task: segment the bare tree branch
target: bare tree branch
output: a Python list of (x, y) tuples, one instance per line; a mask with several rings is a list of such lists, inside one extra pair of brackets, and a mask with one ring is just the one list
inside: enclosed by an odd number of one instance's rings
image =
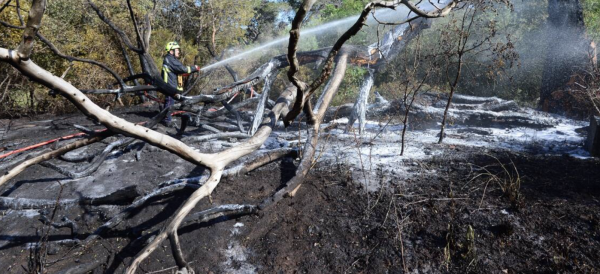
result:
[(99, 18), (112, 28), (119, 36), (129, 49), (137, 53), (142, 53), (143, 51), (144, 53), (143, 48), (139, 48), (133, 45), (126, 33), (117, 26), (109, 19), (105, 16), (103, 12), (91, 1), (93, 0), (88, 0), (88, 2), (91, 8), (95, 11)]
[(3, 25), (4, 27), (16, 29), (25, 29), (25, 27), (23, 26), (18, 26), (10, 24), (4, 21), (1, 21), (0, 19), (0, 25)]
[[(36, 35), (48, 48), (58, 56), (67, 60), (70, 62), (76, 61), (86, 63), (92, 64), (102, 68), (113, 76), (117, 81), (121, 87), (125, 87), (126, 85), (121, 77), (113, 70), (104, 64), (100, 62), (94, 60), (82, 58), (75, 57), (64, 54), (50, 41), (44, 37), (41, 33), (37, 32)], [(16, 26), (0, 20), (0, 24), (8, 28), (19, 29), (25, 29), (25, 26)]]
[(127, 4), (130, 16), (131, 21), (135, 30), (137, 40), (142, 52), (147, 52), (146, 46), (144, 42), (144, 40), (139, 30), (136, 18), (132, 7), (130, 2), (132, 1), (128, 0), (127, 0)]
[(9, 5), (12, 0), (2, 0), (0, 3), (0, 12), (1, 12)]
[(20, 60), (29, 60), (32, 52), (36, 34), (41, 25), (42, 18), (46, 8), (46, 0), (37, 0), (33, 2), (31, 8), (30, 8), (28, 20), (25, 29), (23, 33), (23, 39), (17, 50)]
[(36, 35), (43, 43), (47, 45), (49, 49), (55, 53), (58, 56), (67, 60), (71, 62), (75, 61), (92, 64), (100, 67), (111, 74), (117, 81), (122, 88), (126, 87), (126, 85), (121, 77), (113, 70), (104, 64), (94, 60), (75, 57), (66, 55), (61, 52), (54, 44), (44, 37), (41, 33), (37, 33)]
[(22, 26), (25, 25), (21, 12), (21, 9), (19, 0), (15, 0), (16, 2), (16, 6), (15, 8), (17, 15), (18, 18), (20, 23)]
[(345, 74), (347, 63), (347, 54), (342, 54), (335, 68), (334, 76), (324, 93), (321, 105), (315, 116), (316, 122), (308, 128), (307, 142), (305, 143), (302, 156), (302, 160), (297, 169), (294, 177), (287, 182), (286, 186), (278, 191), (273, 195), (262, 202), (259, 207), (261, 210), (265, 208), (269, 207), (278, 202), (291, 192), (299, 187), (312, 165), (319, 136), (320, 125), (324, 117), (327, 108), (331, 100), (337, 91)]
[[(293, 107), (283, 120), (286, 125), (297, 116), (304, 107), (305, 101), (305, 91), (307, 88), (307, 84), (297, 78), (296, 75), (299, 70), (300, 65), (297, 56), (297, 48), (300, 37), (300, 29), (307, 13), (315, 2), (314, 0), (305, 0), (302, 5), (298, 10), (292, 22), (292, 26), (290, 32), (290, 36), (288, 46), (288, 54), (287, 56), (290, 67), (287, 74), (289, 81), (296, 87), (297, 93)], [(305, 112), (307, 116), (307, 121), (310, 125), (314, 123), (314, 118), (309, 106), (309, 110)]]

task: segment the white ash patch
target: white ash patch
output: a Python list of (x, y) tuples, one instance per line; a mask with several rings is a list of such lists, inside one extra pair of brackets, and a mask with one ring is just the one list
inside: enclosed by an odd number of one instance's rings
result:
[(237, 235), (241, 234), (240, 229), (240, 228), (244, 227), (244, 224), (242, 223), (236, 223), (232, 229), (231, 230), (231, 235)]
[(297, 139), (293, 140), (287, 140), (281, 137), (274, 135), (276, 136), (271, 136), (267, 138), (267, 139), (260, 148), (261, 149), (274, 149), (290, 147), (290, 144), (295, 143), (299, 142), (298, 141)]
[[(250, 251), (232, 236), (232, 240), (228, 243), (227, 249), (221, 251), (221, 254), (225, 257), (225, 261), (221, 264), (223, 273), (242, 274), (252, 274), (257, 273), (258, 268), (255, 266), (247, 262)], [(231, 230), (231, 236), (240, 235), (245, 224), (239, 222), (234, 224)]]
[(37, 218), (40, 214), (38, 210), (30, 209), (28, 210), (8, 210), (10, 211), (6, 212), (6, 215), (12, 214), (16, 215), (14, 216), (25, 217), (31, 219)]
[[(430, 160), (437, 157), (451, 159), (456, 156), (446, 148), (481, 148), (483, 154), (490, 150), (505, 150), (517, 152), (524, 152), (536, 155), (568, 155), (581, 159), (589, 158), (589, 153), (583, 149), (584, 137), (577, 131), (586, 126), (587, 122), (574, 120), (559, 116), (537, 111), (529, 108), (500, 108), (496, 110), (485, 109), (492, 104), (506, 105), (512, 102), (493, 97), (489, 98), (468, 96), (454, 97), (462, 101), (469, 100), (472, 109), (457, 109), (452, 105), (448, 117), (461, 121), (482, 117), (485, 121), (491, 117), (502, 122), (480, 123), (485, 125), (473, 126), (469, 124), (448, 124), (445, 133), (445, 137), (442, 145), (437, 144), (439, 138), (440, 124), (433, 124), (430, 128), (422, 130), (413, 129), (409, 123), (406, 133), (404, 154), (400, 155), (403, 124), (391, 123), (386, 125), (387, 121), (366, 121), (364, 133), (360, 136), (356, 129), (359, 125), (358, 121), (353, 124), (355, 131), (345, 132), (348, 118), (335, 119), (328, 124), (323, 124), (322, 129), (335, 123), (339, 126), (326, 133), (322, 133), (316, 156), (320, 162), (331, 166), (346, 165), (351, 173), (354, 181), (361, 184), (369, 191), (376, 191), (384, 181), (381, 176), (391, 177), (402, 180), (424, 173), (426, 169), (420, 168), (419, 162)], [(439, 116), (440, 122), (443, 111), (443, 104), (439, 106), (420, 106), (421, 110)]]
[(159, 177), (169, 177), (175, 173), (172, 171), (169, 172), (164, 174)]
[(102, 194), (106, 193), (106, 188), (101, 184), (95, 184), (95, 185), (88, 187), (86, 187), (86, 194), (92, 194), (90, 195), (84, 195), (90, 197), (102, 196)]
[(240, 274), (252, 274), (257, 273), (257, 267), (252, 265), (247, 262), (248, 254), (248, 249), (241, 245), (236, 241), (232, 241), (228, 246), (228, 248), (221, 253), (226, 257), (226, 261), (222, 265), (223, 273)]
[(69, 158), (80, 157), (88, 154), (88, 146), (86, 146), (72, 151), (70, 151), (64, 154), (65, 157)]

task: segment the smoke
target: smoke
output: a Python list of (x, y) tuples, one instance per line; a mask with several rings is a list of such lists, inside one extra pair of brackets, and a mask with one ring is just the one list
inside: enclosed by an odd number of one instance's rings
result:
[[(477, 96), (497, 96), (533, 105), (546, 85), (549, 90), (565, 83), (573, 72), (588, 64), (587, 57), (589, 43), (584, 37), (583, 19), (575, 16), (574, 1), (512, 1), (514, 8), (510, 9), (500, 4), (493, 6), (477, 16), (479, 23), (468, 40), (475, 44), (489, 37), (491, 31), (484, 26), (492, 23), (494, 27), (494, 35), (491, 41), (491, 49), (484, 51), (475, 51), (467, 56), (466, 68), (460, 83), (458, 92)], [(438, 30), (446, 26), (448, 21), (434, 20), (434, 27)], [(511, 56), (518, 56), (511, 66)], [(556, 5), (549, 10), (549, 3)], [(462, 21), (457, 15), (458, 23)]]

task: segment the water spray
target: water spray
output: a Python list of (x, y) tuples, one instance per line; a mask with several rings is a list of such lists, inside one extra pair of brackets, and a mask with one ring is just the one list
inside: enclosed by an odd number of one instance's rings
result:
[[(237, 60), (240, 60), (252, 54), (271, 47), (277, 45), (285, 43), (289, 41), (289, 36), (284, 36), (240, 53), (215, 63), (206, 66), (199, 69), (203, 72), (206, 72)], [(367, 20), (367, 24), (372, 24), (378, 21), (392, 22), (401, 20), (401, 21), (409, 19), (416, 16), (413, 12), (412, 14), (409, 9), (403, 6), (394, 9), (376, 10)], [(352, 16), (330, 22), (301, 31), (300, 35), (304, 36), (305, 35), (323, 33), (334, 30), (338, 27), (350, 25), (354, 23), (359, 17), (359, 15)], [(428, 12), (436, 9), (436, 7), (429, 3), (421, 3), (418, 7), (424, 11)], [(441, 8), (447, 5), (448, 0), (442, 0), (440, 1), (436, 1), (438, 4), (437, 8)]]

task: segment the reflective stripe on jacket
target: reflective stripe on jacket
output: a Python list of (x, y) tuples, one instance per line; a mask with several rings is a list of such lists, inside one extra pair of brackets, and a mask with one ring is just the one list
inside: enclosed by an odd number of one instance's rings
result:
[(182, 81), (178, 81), (178, 76), (182, 74), (195, 72), (197, 71), (196, 67), (184, 66), (175, 56), (171, 54), (167, 54), (164, 59), (161, 73), (164, 83), (165, 81), (168, 85), (178, 89), (179, 90), (183, 90), (183, 85)]

